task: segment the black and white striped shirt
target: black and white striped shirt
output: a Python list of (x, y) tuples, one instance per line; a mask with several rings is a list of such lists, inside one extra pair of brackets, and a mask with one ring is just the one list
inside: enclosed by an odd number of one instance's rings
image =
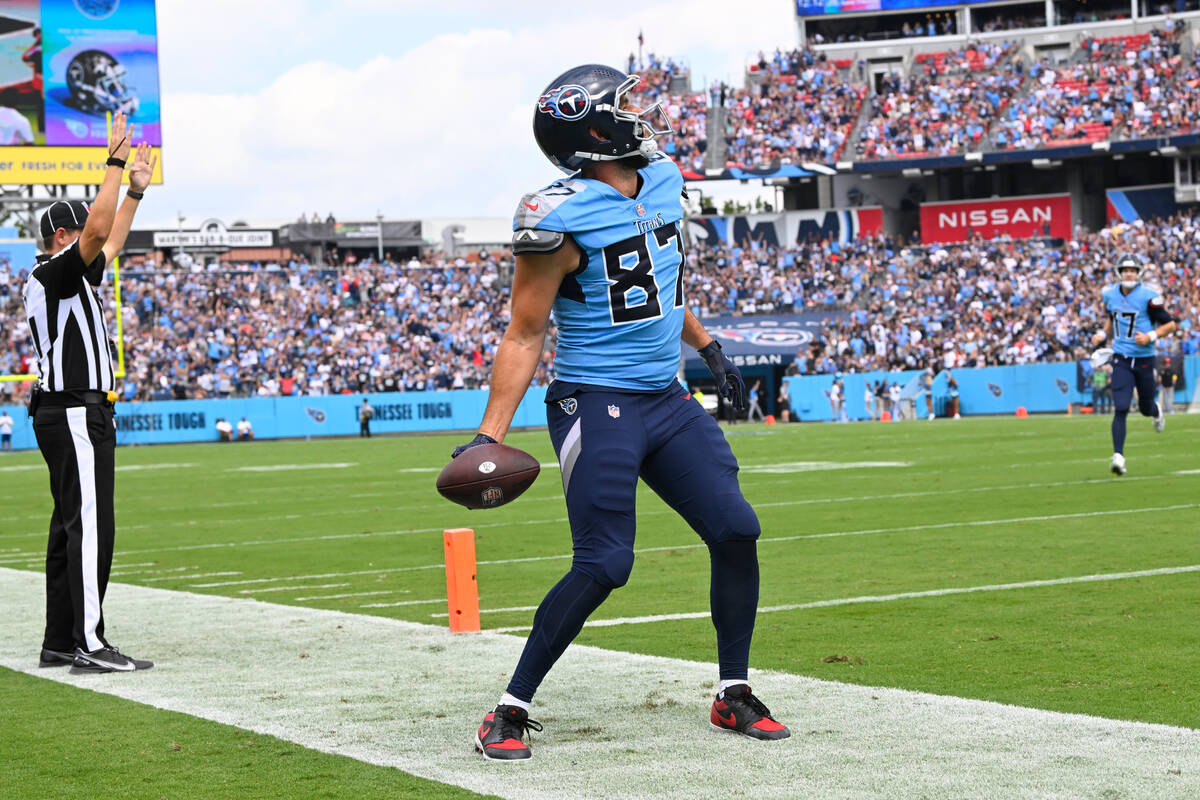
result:
[(102, 281), (106, 264), (105, 255), (101, 251), (90, 265), (83, 264), (77, 241), (53, 256), (40, 255), (23, 291), (24, 304), (38, 363), (39, 383), (45, 391), (112, 391), (116, 389), (111, 344), (101, 302), (95, 289)]

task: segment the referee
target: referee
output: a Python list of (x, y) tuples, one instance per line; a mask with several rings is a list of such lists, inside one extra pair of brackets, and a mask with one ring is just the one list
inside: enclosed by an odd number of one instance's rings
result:
[(46, 625), (40, 658), (40, 667), (72, 665), (72, 672), (128, 672), (152, 667), (154, 663), (125, 656), (105, 640), (102, 605), (111, 566), (114, 537), (113, 503), (115, 432), (113, 404), (117, 396), (111, 343), (101, 300), (95, 288), (101, 284), (107, 263), (120, 253), (157, 159), (144, 141), (138, 148), (129, 171), (129, 192), (117, 211), (118, 194), (130, 148), (125, 115), (119, 113), (112, 121), (105, 178), (91, 207), (80, 201), (57, 201), (44, 212), (39, 223), (45, 253), (39, 256), (23, 291), (26, 315), (38, 361), (38, 381), (29, 400), (37, 442), (49, 469), (54, 508), (50, 524), (46, 563)]

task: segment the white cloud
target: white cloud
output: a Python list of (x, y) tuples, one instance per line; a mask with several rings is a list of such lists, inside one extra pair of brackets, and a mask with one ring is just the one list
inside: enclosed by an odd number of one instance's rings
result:
[[(201, 15), (168, 10), (177, 4), (161, 4), (165, 184), (146, 204), (144, 224), (173, 222), (178, 209), (193, 222), (210, 216), (281, 221), (315, 211), (345, 219), (373, 217), (379, 208), (390, 218), (449, 216), (508, 216), (522, 194), (556, 177), (534, 144), (530, 130), (534, 98), (552, 77), (568, 67), (594, 60), (621, 66), (640, 28), (655, 51), (691, 60), (696, 88), (704, 75), (738, 81), (747, 58), (760, 47), (789, 46), (796, 36), (787, 3), (759, 0), (744, 4), (735, 26), (729, 23), (730, 5), (716, 0), (648, 4), (629, 11), (540, 17), (512, 8), (512, 28), (441, 32), (400, 53), (370, 56), (350, 65), (329, 60), (296, 61), (276, 54), (262, 31), (271, 30), (291, 53), (297, 41), (319, 41), (368, 24), (399, 24), (414, 14), (410, 0), (353, 0), (309, 19), (282, 0), (208, 0)], [(188, 86), (204, 86), (182, 72), (218, 63), (233, 85), (242, 85), (253, 60), (276, 73), (259, 81), (253, 90), (172, 91), (172, 80)], [(337, 20), (333, 30), (313, 31), (321, 21)], [(214, 13), (211, 6), (229, 6), (230, 14)]]

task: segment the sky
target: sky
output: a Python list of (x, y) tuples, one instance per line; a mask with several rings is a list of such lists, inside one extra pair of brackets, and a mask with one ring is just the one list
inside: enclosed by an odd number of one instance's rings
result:
[(544, 185), (560, 175), (537, 148), (530, 131), (535, 100), (552, 78), (578, 64), (596, 62), (623, 68), (641, 30), (647, 51), (689, 62), (696, 91), (718, 78), (736, 84), (757, 51), (797, 45), (794, 5), (788, 0), (643, 0), (614, 9), (606, 3), (528, 2), (521, 0), (336, 0), (157, 0), (162, 97), (164, 185), (148, 192), (136, 227), (175, 226), (180, 213), (187, 229), (210, 217), (274, 225), (316, 212), (343, 220), (449, 217), (510, 217), (522, 194)]

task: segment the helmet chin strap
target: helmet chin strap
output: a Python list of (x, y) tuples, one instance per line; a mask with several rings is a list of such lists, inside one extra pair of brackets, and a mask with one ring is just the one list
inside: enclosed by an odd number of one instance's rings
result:
[(640, 141), (637, 149), (620, 155), (614, 155), (595, 153), (583, 151), (577, 151), (574, 153), (575, 157), (592, 161), (615, 161), (638, 156), (642, 156), (648, 158), (657, 152), (657, 143), (652, 139)]

